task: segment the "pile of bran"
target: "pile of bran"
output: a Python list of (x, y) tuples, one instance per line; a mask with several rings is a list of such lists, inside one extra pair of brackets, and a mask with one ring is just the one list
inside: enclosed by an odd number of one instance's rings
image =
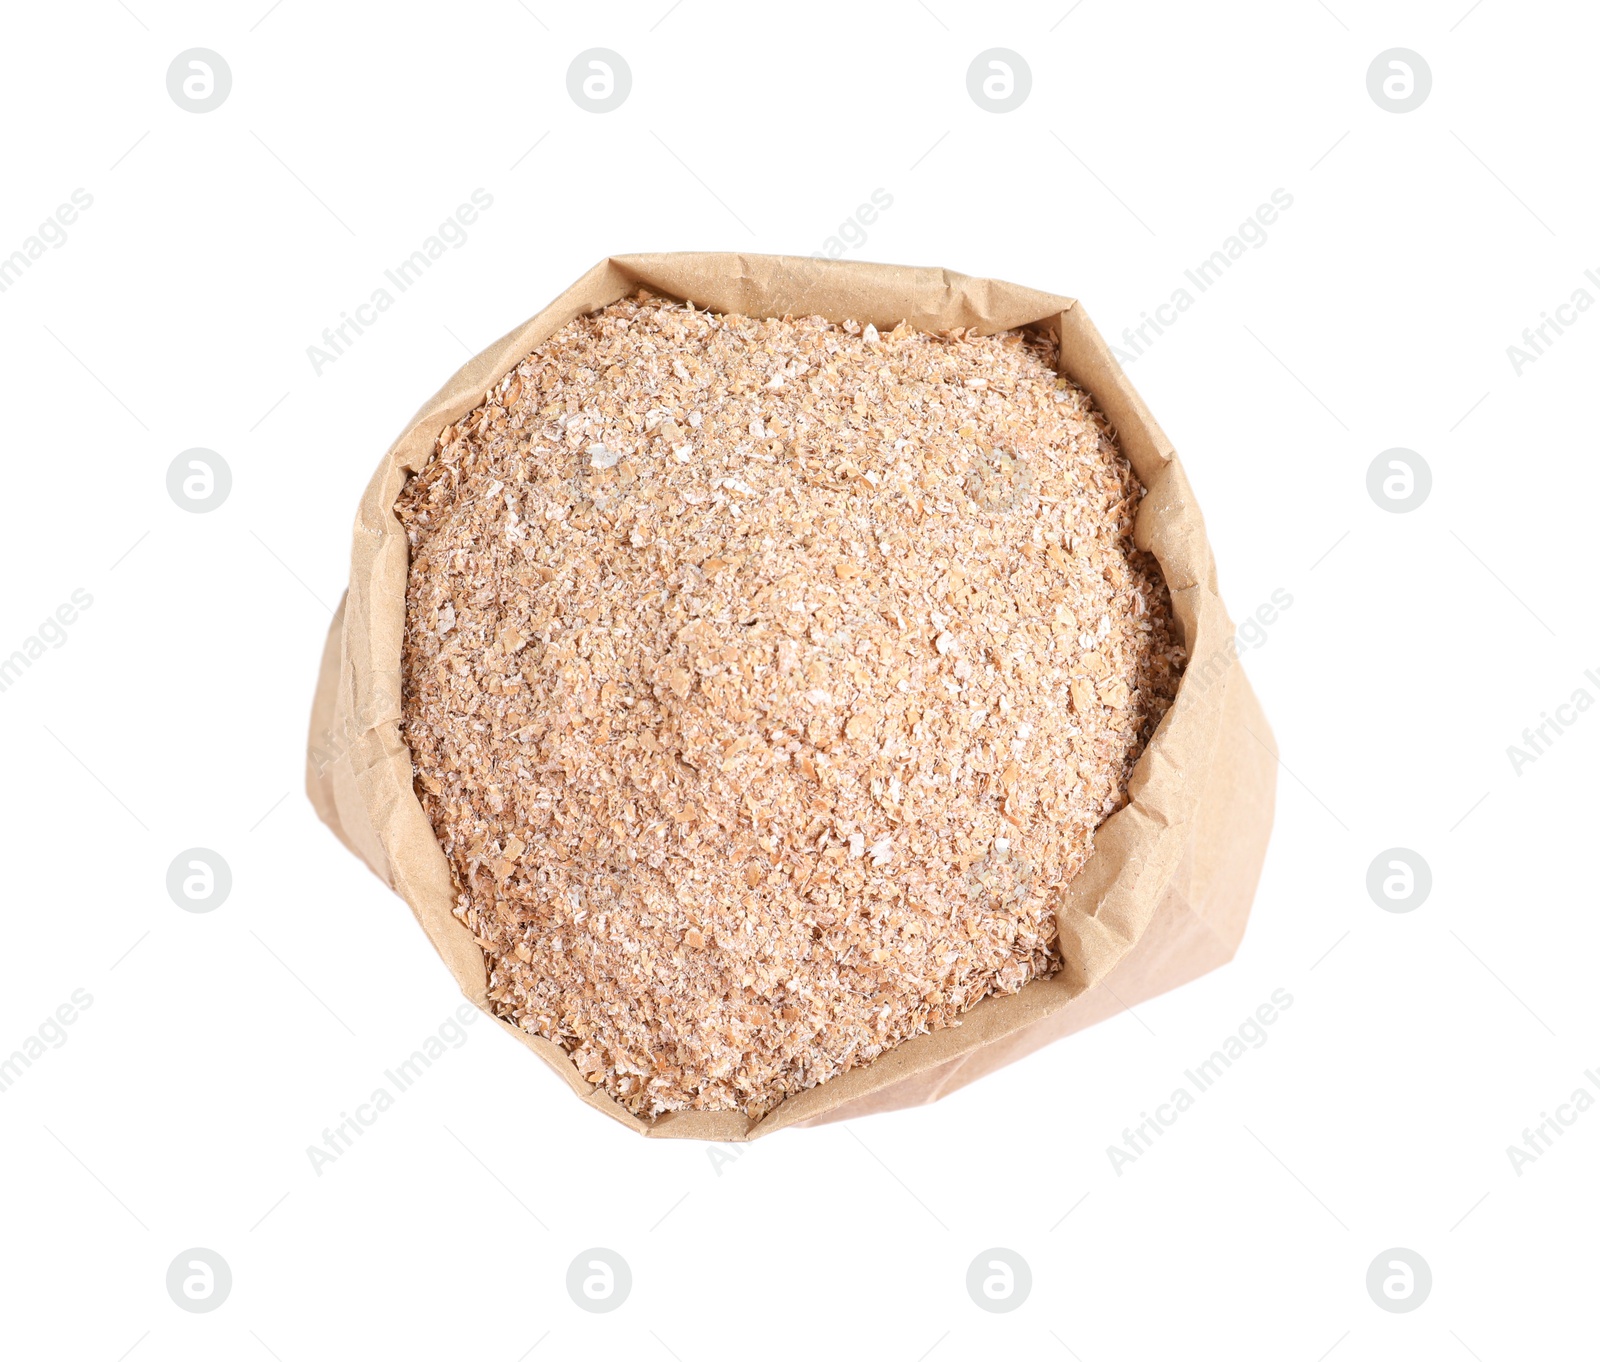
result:
[(401, 710), (419, 797), (453, 870), (460, 917), (489, 956), (491, 1006), (510, 1021), (567, 1049), (581, 1073), (635, 1113), (737, 1108), (756, 1118), (783, 1100), (1058, 967), (1054, 897), (1088, 859), (1096, 827), (1125, 801), (1128, 774), (1174, 694), (1184, 663), (1159, 567), (1131, 543), (1142, 488), (1087, 394), (1056, 374), (1050, 343), (1022, 332), (987, 335), (711, 314), (641, 294), (570, 323), (512, 370), (475, 410), (447, 429), (395, 507), (411, 541)]

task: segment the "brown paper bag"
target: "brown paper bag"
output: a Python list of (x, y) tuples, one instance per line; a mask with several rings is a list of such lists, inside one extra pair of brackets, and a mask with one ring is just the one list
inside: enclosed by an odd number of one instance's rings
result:
[(567, 322), (643, 288), (714, 311), (762, 317), (813, 314), (890, 328), (903, 320), (929, 330), (1035, 328), (1058, 341), (1060, 371), (1086, 389), (1116, 427), (1121, 448), (1148, 490), (1135, 522), (1135, 542), (1159, 560), (1190, 660), (1178, 694), (1133, 771), (1128, 803), (1099, 827), (1092, 856), (1057, 906), (1063, 969), (1010, 995), (984, 998), (952, 1028), (910, 1039), (864, 1065), (787, 1099), (756, 1122), (739, 1112), (675, 1112), (648, 1121), (631, 1114), (583, 1078), (559, 1046), (498, 1021), (564, 1077), (577, 1096), (646, 1136), (741, 1142), (790, 1125), (822, 1123), (931, 1101), (1056, 1039), (1209, 971), (1231, 958), (1242, 936), (1271, 825), (1277, 765), (1272, 736), (1239, 665), (1202, 518), (1175, 452), (1082, 309), (1071, 299), (946, 271), (794, 257), (687, 253), (614, 257), (600, 263), (541, 312), (471, 360), (429, 401), (384, 457), (362, 499), (355, 524), (349, 589), (328, 635), (312, 711), (306, 787), (322, 821), (406, 901), (468, 999), (487, 1012), (484, 954), (452, 911), (455, 896), (447, 861), (413, 792), (411, 758), (398, 725), (408, 545), (392, 509), (407, 477), (427, 461), (441, 429), (474, 408), (510, 368)]

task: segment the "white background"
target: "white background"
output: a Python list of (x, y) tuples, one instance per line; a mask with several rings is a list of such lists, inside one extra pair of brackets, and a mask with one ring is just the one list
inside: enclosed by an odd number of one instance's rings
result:
[[(1519, 1176), (1506, 1150), (1600, 1070), (1590, 843), (1597, 712), (1517, 775), (1505, 749), (1600, 667), (1592, 591), (1594, 313), (1516, 375), (1505, 349), (1598, 270), (1593, 8), (1471, 0), (1024, 4), (902, 0), (792, 6), (479, 0), (448, 6), (85, 1), (9, 9), (0, 73), (0, 253), (17, 249), (76, 187), (94, 203), (0, 298), (7, 423), (0, 655), (82, 587), (94, 605), (0, 697), (9, 908), (0, 967), (0, 1057), (81, 988), (94, 1002), (0, 1099), (5, 1178), (0, 1300), (8, 1356), (84, 1359), (570, 1358), (939, 1357), (1504, 1360), (1572, 1355), (1590, 1331), (1600, 1114), (1587, 1112)], [(318, 825), (301, 791), (307, 706), (360, 492), (387, 443), (463, 359), (520, 322), (606, 253), (689, 248), (812, 253), (879, 187), (894, 198), (851, 258), (945, 266), (1079, 297), (1110, 338), (1133, 325), (1279, 187), (1294, 207), (1128, 371), (1181, 451), (1206, 513), (1229, 607), (1241, 619), (1281, 587), (1294, 601), (1245, 660), (1282, 747), (1278, 821), (1249, 932), (1232, 965), (923, 1108), (720, 1150), (639, 1138), (582, 1106), (526, 1051), (482, 1022), (320, 1177), (305, 1154), (461, 1001), (407, 910)], [(305, 352), (479, 186), (494, 198), (467, 238), (319, 377)], [(1277, 988), (1295, 1001), (1244, 1060), (1120, 1175), (1105, 1152)], [(214, 847), (233, 869), (232, 896), (212, 914), (179, 912), (164, 888), (168, 863), (189, 846)], [(596, 1244), (625, 1256), (635, 1284), (615, 1313), (584, 1314), (565, 1291), (568, 1262)], [(1421, 452), (1435, 483), (1419, 511), (1391, 515), (1367, 496), (1366, 467), (1392, 445)], [(979, 1311), (963, 1285), (969, 1261), (997, 1245), (1028, 1260), (1033, 1294), (1011, 1314)], [(1435, 885), (1417, 912), (1380, 912), (1364, 888), (1373, 856), (1400, 845), (1425, 857)], [(168, 463), (194, 445), (226, 458), (234, 489), (219, 511), (188, 515), (166, 493)], [(199, 1245), (230, 1263), (233, 1291), (213, 1314), (183, 1313), (165, 1291), (167, 1264)], [(1364, 1285), (1373, 1257), (1403, 1245), (1432, 1266), (1432, 1295), (1411, 1314), (1380, 1311)], [(615, 113), (585, 112), (566, 92), (568, 62), (596, 45), (626, 57), (634, 88)], [(214, 113), (180, 110), (164, 84), (174, 55), (201, 45), (227, 58), (234, 88)], [(1022, 54), (1034, 88), (1015, 113), (986, 113), (966, 94), (967, 65), (991, 46)], [(1414, 113), (1380, 110), (1365, 87), (1371, 59), (1397, 45), (1425, 56), (1434, 88)]]

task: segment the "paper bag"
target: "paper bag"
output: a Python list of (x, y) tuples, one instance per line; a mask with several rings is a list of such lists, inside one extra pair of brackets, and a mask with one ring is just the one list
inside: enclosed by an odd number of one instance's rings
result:
[(903, 320), (926, 330), (1032, 328), (1057, 340), (1061, 372), (1085, 389), (1116, 428), (1119, 446), (1148, 490), (1135, 522), (1135, 542), (1161, 565), (1189, 662), (1177, 696), (1133, 770), (1128, 803), (1097, 829), (1092, 856), (1057, 904), (1063, 968), (1008, 995), (987, 997), (963, 1014), (960, 1025), (910, 1039), (864, 1064), (783, 1101), (758, 1120), (737, 1112), (673, 1112), (651, 1119), (634, 1116), (583, 1077), (561, 1047), (495, 1019), (560, 1074), (579, 1098), (644, 1135), (729, 1142), (931, 1101), (1048, 1043), (1185, 982), (1230, 960), (1241, 939), (1270, 832), (1277, 769), (1273, 738), (1240, 666), (1199, 509), (1173, 449), (1079, 304), (1071, 299), (942, 270), (777, 256), (685, 253), (613, 257), (598, 264), (544, 310), (466, 363), (422, 409), (380, 462), (356, 514), (349, 589), (330, 629), (313, 704), (307, 778), (308, 795), (324, 823), (407, 903), (468, 999), (488, 1013), (486, 957), (451, 909), (456, 898), (449, 867), (413, 789), (412, 761), (398, 725), (409, 544), (392, 508), (408, 476), (430, 459), (439, 431), (483, 402), (487, 390), (564, 324), (643, 288), (706, 310), (752, 316), (817, 315), (890, 329)]

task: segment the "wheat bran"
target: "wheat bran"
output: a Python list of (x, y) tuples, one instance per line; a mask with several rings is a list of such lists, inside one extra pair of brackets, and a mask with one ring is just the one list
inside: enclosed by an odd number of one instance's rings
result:
[(564, 1046), (584, 1076), (645, 1117), (684, 1107), (765, 1113), (780, 1101), (1057, 968), (1054, 895), (1086, 862), (1096, 826), (1125, 801), (1129, 770), (1172, 699), (1184, 663), (1158, 566), (1130, 542), (1141, 486), (1085, 393), (1055, 373), (1049, 342), (1017, 332), (992, 336), (711, 314), (641, 295), (567, 324), (442, 436), (395, 507), (411, 542), (401, 710), (419, 797), (452, 867), (461, 918), (488, 955), (490, 1005), (513, 1023)]

